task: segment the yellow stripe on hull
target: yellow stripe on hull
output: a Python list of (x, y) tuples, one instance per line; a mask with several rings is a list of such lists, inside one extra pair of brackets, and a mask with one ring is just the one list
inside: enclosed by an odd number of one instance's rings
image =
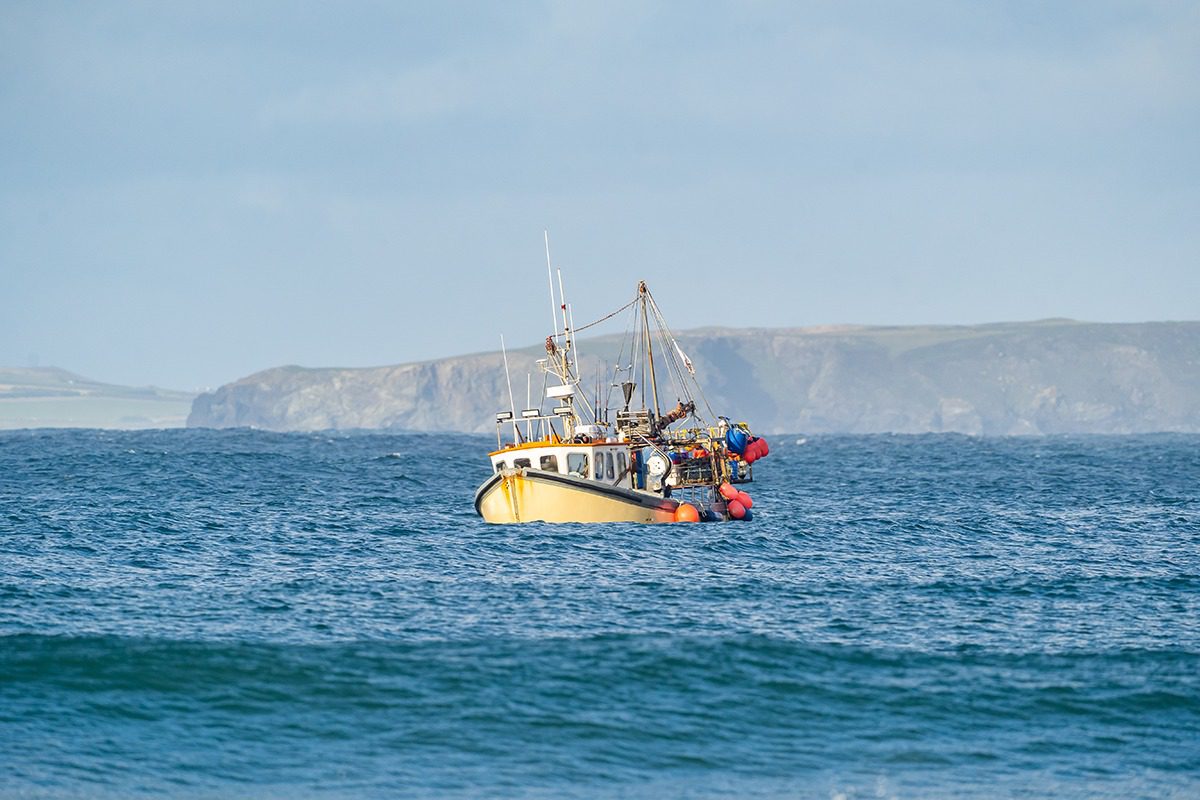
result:
[(607, 486), (591, 481), (528, 469), (506, 469), (491, 478), (481, 486), (476, 495), (476, 510), (488, 523), (513, 523), (537, 521), (554, 522), (629, 522), (648, 523), (673, 522), (677, 501), (620, 488)]

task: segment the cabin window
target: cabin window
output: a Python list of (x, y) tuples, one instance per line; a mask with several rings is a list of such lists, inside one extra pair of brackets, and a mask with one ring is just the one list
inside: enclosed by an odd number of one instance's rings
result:
[(603, 478), (604, 468), (604, 459), (602, 453), (595, 453), (596, 457), (594, 467), (594, 478), (598, 480)]
[(587, 477), (588, 473), (588, 456), (584, 453), (569, 453), (567, 456), (567, 463), (568, 473), (581, 477)]
[(626, 474), (627, 470), (626, 454), (622, 452), (617, 455), (618, 476), (623, 476)]
[(506, 462), (502, 460), (495, 463), (495, 470), (497, 473), (500, 472), (506, 468)]
[(539, 465), (542, 470), (554, 472), (558, 472), (558, 464), (557, 455), (544, 455), (540, 457)]
[(526, 458), (520, 458), (514, 460), (513, 464), (514, 468), (527, 468), (531, 467), (531, 463), (530, 459)]
[(608, 452), (606, 457), (607, 473), (607, 478), (611, 480), (615, 477), (614, 466), (614, 457), (612, 452)]

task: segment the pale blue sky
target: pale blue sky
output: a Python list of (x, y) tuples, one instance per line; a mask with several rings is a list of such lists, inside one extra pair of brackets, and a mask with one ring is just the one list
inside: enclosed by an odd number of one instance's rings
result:
[(423, 11), (408, 3), (56, 3), (7, 1), (0, 6), (0, 365), (59, 365), (101, 380), (185, 388), (212, 386), (272, 365), (379, 365), (473, 351), (535, 343), (548, 332), (542, 229), (547, 228), (580, 323), (626, 300), (639, 276), (647, 278), (673, 326), (798, 326), (831, 323), (968, 323), (1064, 316), (1105, 322), (1200, 318), (1200, 4), (1131, 2), (695, 3), (435, 3)]

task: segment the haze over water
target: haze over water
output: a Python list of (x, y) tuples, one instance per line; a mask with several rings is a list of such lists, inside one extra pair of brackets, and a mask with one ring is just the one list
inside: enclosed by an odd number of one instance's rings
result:
[(0, 796), (479, 797), (930, 797), (997, 796), (1188, 797), (1200, 794), (1200, 439), (1182, 435), (1021, 439), (948, 436), (777, 437), (754, 482), (755, 522), (687, 526), (484, 526), (472, 512), (472, 491), (486, 473), (487, 436), (311, 435), (181, 430), (155, 432), (21, 431), (0, 436)]

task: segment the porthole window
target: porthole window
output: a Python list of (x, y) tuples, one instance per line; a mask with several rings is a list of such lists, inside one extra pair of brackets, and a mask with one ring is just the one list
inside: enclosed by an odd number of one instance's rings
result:
[(625, 453), (621, 452), (617, 456), (617, 461), (618, 475), (623, 476), (627, 473), (627, 462)]
[(558, 463), (556, 455), (544, 455), (540, 457), (539, 468), (545, 471), (558, 472)]
[(515, 459), (513, 463), (514, 468), (527, 468), (531, 467), (531, 463), (530, 459), (526, 458), (521, 458), (519, 459)]
[(606, 457), (607, 473), (607, 478), (611, 480), (615, 477), (614, 464), (614, 458), (612, 452), (608, 452)]
[(498, 461), (495, 465), (495, 470), (497, 473), (500, 472), (506, 468), (506, 461)]
[(596, 453), (594, 477), (598, 480), (603, 479), (604, 465), (604, 459), (602, 453)]

